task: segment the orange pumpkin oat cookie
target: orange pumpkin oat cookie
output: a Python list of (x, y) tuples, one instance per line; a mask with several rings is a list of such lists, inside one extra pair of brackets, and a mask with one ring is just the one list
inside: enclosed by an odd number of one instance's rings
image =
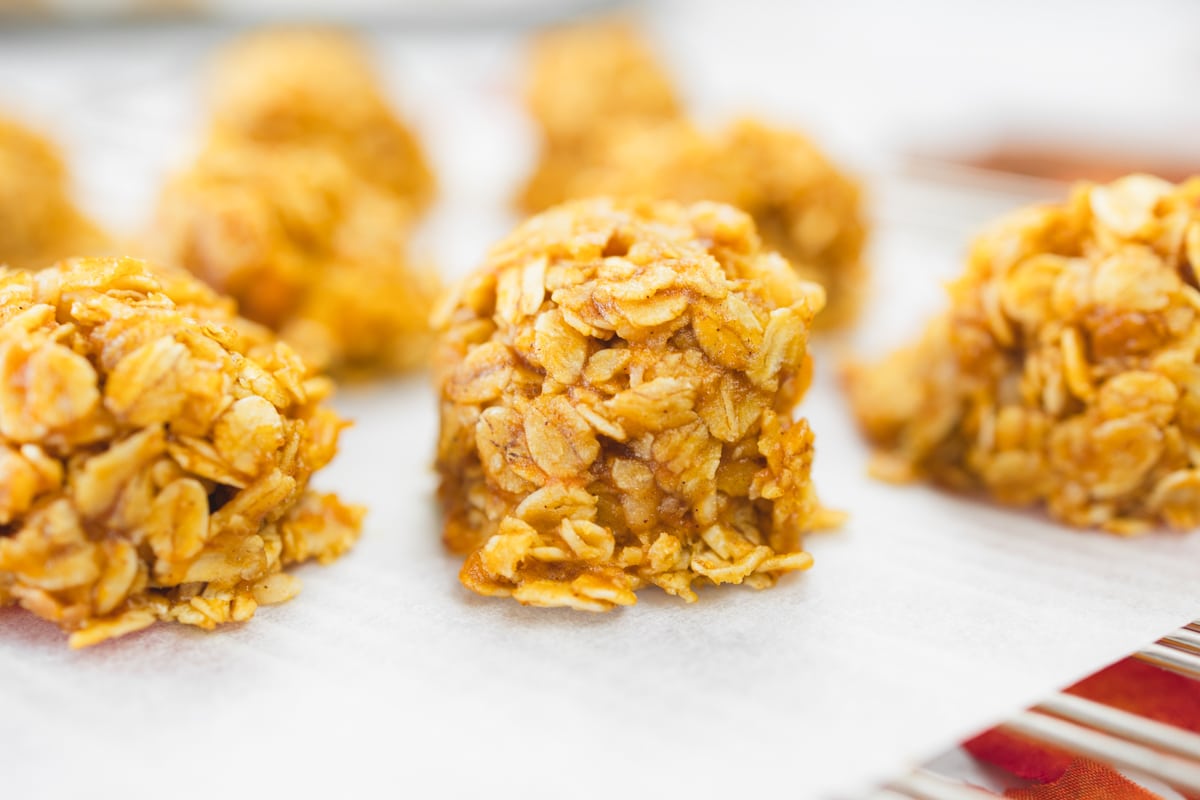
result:
[(949, 286), (950, 304), (915, 343), (874, 364), (854, 364), (848, 371), (849, 396), (862, 428), (878, 449), (876, 468), (893, 477), (922, 477), (959, 490), (981, 490), (1004, 504), (1045, 506), (1051, 516), (1076, 527), (1097, 527), (1120, 534), (1138, 533), (1160, 524), (1184, 530), (1200, 525), (1200, 299), (1195, 275), (1200, 256), (1200, 179), (1177, 185), (1136, 174), (1107, 185), (1078, 185), (1065, 204), (1028, 208), (1003, 220), (973, 244), (965, 274)]
[(218, 624), (249, 619), (259, 604), (280, 602), (297, 594), (299, 581), (281, 571), (286, 565), (314, 558), (326, 563), (344, 552), (358, 537), (362, 510), (307, 489), (310, 476), (332, 459), (343, 423), (322, 401), (332, 388), (326, 379), (314, 377), (293, 351), (261, 328), (235, 316), (231, 305), (185, 274), (150, 269), (141, 261), (115, 258), (66, 261), (38, 272), (0, 271), (0, 578), (0, 605), (17, 604), (71, 632), (71, 646), (86, 646), (168, 619), (210, 630)]
[(807, 339), (813, 317), (823, 304), (822, 288), (798, 278), (783, 258), (761, 249), (751, 218), (731, 207), (708, 203), (690, 205), (597, 199), (566, 204), (532, 218), (493, 250), (484, 267), (464, 282), (440, 310), (437, 384), (442, 402), (438, 462), (447, 545), (468, 556), (460, 577), (466, 587), (485, 595), (511, 596), (523, 603), (598, 611), (635, 602), (634, 590), (649, 583), (693, 602), (695, 581), (771, 586), (781, 574), (810, 567), (800, 534), (836, 521), (818, 502), (810, 477), (814, 438), (805, 420), (791, 417), (811, 378)]
[(29, 269), (42, 268), (61, 258), (84, 253), (99, 254), (109, 246), (108, 239), (100, 229), (79, 212), (68, 196), (67, 171), (60, 155), (50, 143), (33, 132), (13, 122), (0, 119), (0, 265)]
[(324, 29), (273, 29), (243, 37), (225, 50), (218, 62), (212, 88), (213, 122), (212, 139), (215, 144), (306, 145), (338, 153), (361, 179), (403, 201), (413, 213), (425, 208), (433, 198), (436, 182), (417, 138), (392, 111), (367, 56), (352, 36)]
[(339, 156), (321, 148), (292, 145), (271, 148), (226, 146), (207, 150), (190, 171), (174, 179), (164, 190), (148, 245), (157, 260), (185, 268), (218, 290), (238, 300), (240, 313), (279, 332), (311, 365), (341, 373), (402, 370), (423, 364), (429, 349), (428, 310), (438, 292), (438, 282), (431, 273), (410, 267), (406, 252), (408, 211), (392, 197), (358, 178)]
[(853, 323), (864, 296), (869, 275), (863, 257), (867, 228), (860, 188), (805, 136), (751, 119), (740, 120), (714, 136), (700, 131), (686, 117), (669, 77), (659, 66), (649, 48), (628, 24), (610, 23), (575, 26), (541, 35), (531, 47), (527, 104), (544, 138), (540, 159), (518, 202), (531, 214), (567, 200), (600, 195), (642, 197), (690, 202), (706, 200), (729, 203), (751, 214), (766, 245), (784, 255), (803, 278), (820, 283), (826, 289), (827, 305), (816, 321), (817, 328), (834, 329)]
[(543, 145), (539, 163), (518, 200), (524, 211), (534, 213), (576, 196), (569, 188), (576, 174), (595, 159), (594, 147), (607, 126), (678, 119), (683, 112), (672, 82), (632, 26), (619, 22), (586, 24), (556, 29), (539, 35), (533, 42), (528, 69), (527, 105), (542, 135)]
[(407, 253), (409, 231), (434, 194), (433, 178), (415, 139), (388, 107), (367, 60), (353, 39), (328, 30), (269, 30), (239, 40), (220, 58), (213, 88), (213, 124), (210, 139), (195, 165), (166, 186), (147, 248), (156, 260), (184, 268), (238, 301), (241, 313), (275, 330), (312, 365), (344, 375), (407, 370), (425, 363), (430, 339), (426, 315), (440, 287), (431, 271), (412, 268)]

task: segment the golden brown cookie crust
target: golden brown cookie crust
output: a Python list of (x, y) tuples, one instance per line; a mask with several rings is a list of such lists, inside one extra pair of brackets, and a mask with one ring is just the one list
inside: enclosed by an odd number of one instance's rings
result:
[(805, 420), (791, 417), (810, 380), (811, 364), (806, 345), (812, 319), (824, 302), (820, 286), (800, 280), (782, 258), (761, 249), (751, 218), (727, 206), (597, 200), (568, 203), (529, 220), (493, 250), (485, 265), (462, 284), (440, 312), (441, 342), (437, 358), (441, 416), (438, 464), (447, 545), (468, 556), (460, 577), (468, 588), (486, 595), (511, 596), (524, 604), (598, 610), (634, 603), (636, 589), (650, 583), (692, 602), (694, 581), (771, 586), (781, 574), (810, 567), (811, 557), (801, 548), (801, 534), (835, 519), (819, 505), (810, 478), (813, 436)]
[(1200, 262), (1200, 180), (1177, 185), (1135, 174), (1106, 185), (1079, 185), (1064, 204), (1027, 208), (1003, 220), (974, 242), (965, 274), (949, 286), (950, 308), (931, 322), (919, 341), (874, 364), (854, 364), (848, 371), (849, 399), (864, 431), (878, 449), (877, 469), (890, 477), (922, 477), (959, 490), (982, 492), (1005, 504), (1044, 506), (1052, 517), (1071, 525), (1133, 535), (1160, 525), (1186, 530), (1200, 524), (1200, 327), (1195, 265)]
[(333, 457), (343, 422), (322, 402), (331, 389), (328, 380), (314, 377), (293, 351), (264, 329), (236, 317), (230, 304), (184, 273), (149, 269), (143, 261), (116, 258), (70, 260), (38, 272), (0, 271), (0, 541), (0, 605), (17, 604), (71, 632), (71, 646), (85, 646), (168, 619), (203, 628), (249, 619), (259, 604), (284, 601), (298, 592), (299, 581), (281, 572), (285, 565), (311, 559), (327, 562), (344, 552), (358, 537), (362, 511), (307, 489), (310, 476)]

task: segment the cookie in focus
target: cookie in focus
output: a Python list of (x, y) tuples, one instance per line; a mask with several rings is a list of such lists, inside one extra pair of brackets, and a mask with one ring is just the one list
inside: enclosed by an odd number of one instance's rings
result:
[(801, 280), (782, 257), (762, 249), (751, 218), (727, 205), (595, 200), (568, 203), (534, 217), (494, 248), (484, 266), (460, 285), (438, 312), (440, 342), (435, 361), (441, 425), (437, 456), (447, 546), (467, 556), (460, 580), (478, 594), (513, 597), (523, 604), (597, 611), (634, 603), (636, 590), (651, 583), (690, 602), (696, 599), (693, 583), (746, 583), (759, 589), (813, 563), (801, 542), (803, 532), (837, 523), (837, 515), (821, 507), (810, 477), (814, 438), (806, 420), (792, 418), (812, 375), (807, 336), (825, 297), (820, 286)]
[(71, 633), (70, 644), (78, 648), (147, 627), (157, 621), (174, 621), (203, 628), (250, 619), (259, 605), (287, 600), (299, 590), (298, 580), (281, 571), (288, 565), (312, 559), (327, 563), (346, 551), (358, 537), (363, 510), (307, 488), (311, 476), (333, 458), (344, 423), (324, 402), (332, 387), (265, 329), (235, 316), (232, 305), (189, 276), (127, 258), (69, 260), (35, 273), (9, 270), (0, 273), (0, 527), (0, 605), (17, 604)]

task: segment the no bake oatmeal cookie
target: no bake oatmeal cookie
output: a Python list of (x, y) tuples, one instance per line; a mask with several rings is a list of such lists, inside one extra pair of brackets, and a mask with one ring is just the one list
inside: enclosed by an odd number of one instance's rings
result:
[(914, 343), (875, 364), (855, 364), (847, 371), (850, 399), (864, 431), (878, 449), (876, 470), (894, 478), (925, 478), (961, 491), (980, 491), (1006, 504), (1044, 506), (1052, 517), (1071, 525), (1133, 535), (1159, 525), (1186, 530), (1200, 524), (1200, 301), (1196, 271), (1200, 261), (1200, 179), (1176, 185), (1149, 176), (1133, 175), (1106, 185), (1078, 185), (1064, 204), (1028, 208), (1005, 219), (973, 243), (965, 274), (949, 286), (949, 306)]
[(806, 420), (792, 418), (812, 374), (807, 340), (812, 320), (824, 303), (823, 289), (798, 277), (782, 257), (762, 249), (751, 217), (725, 205), (598, 200), (569, 203), (532, 218), (493, 250), (484, 266), (460, 285), (437, 314), (442, 337), (436, 362), (442, 421), (437, 460), (447, 546), (467, 555), (461, 582), (480, 594), (512, 597), (525, 604), (599, 611), (635, 602), (635, 590), (649, 583), (693, 602), (693, 583), (772, 585), (780, 575), (812, 565), (800, 542), (803, 532), (837, 522), (818, 502), (810, 477), (814, 438)]
[(215, 143), (248, 141), (268, 146), (292, 144), (323, 148), (339, 154), (360, 177), (405, 202), (414, 213), (426, 207), (433, 197), (436, 182), (417, 138), (390, 108), (381, 84), (365, 52), (351, 36), (326, 29), (272, 29), (244, 37), (226, 49), (217, 62), (211, 93), (213, 118), (212, 138)]
[(433, 196), (433, 179), (415, 139), (388, 107), (364, 54), (350, 37), (326, 30), (272, 30), (239, 39), (220, 59), (213, 89), (213, 132), (195, 164), (165, 187), (146, 249), (157, 261), (184, 268), (238, 301), (240, 313), (275, 330), (312, 364), (342, 376), (400, 371), (424, 364), (430, 342), (427, 315), (439, 288), (432, 271), (412, 266), (407, 253), (409, 234), (419, 214)]
[(77, 209), (69, 197), (68, 176), (64, 162), (54, 146), (34, 132), (14, 122), (0, 118), (0, 265), (32, 269), (48, 266), (60, 258), (81, 254), (101, 254), (110, 246), (106, 235)]
[(314, 377), (293, 351), (262, 328), (234, 316), (232, 305), (187, 275), (156, 269), (132, 259), (79, 259), (35, 272), (0, 270), (0, 605), (17, 604), (71, 632), (71, 646), (86, 646), (168, 620), (210, 629), (221, 623), (249, 620), (259, 604), (280, 602), (296, 595), (300, 583), (281, 569), (310, 558), (328, 563), (357, 539), (362, 511), (308, 488), (309, 478), (334, 456), (343, 422), (322, 402), (331, 390), (327, 379)]
[(568, 189), (575, 175), (595, 158), (594, 148), (608, 126), (677, 119), (683, 111), (672, 82), (648, 46), (628, 23), (614, 22), (573, 26), (552, 30), (538, 36), (531, 47), (526, 92), (527, 105), (543, 139), (540, 159), (518, 202), (526, 212), (536, 212), (575, 196)]
[(439, 287), (433, 273), (411, 266), (407, 254), (408, 210), (386, 193), (361, 180), (337, 155), (320, 148), (282, 145), (267, 149), (256, 146), (225, 146), (206, 151), (189, 172), (175, 178), (164, 190), (148, 247), (158, 260), (185, 268), (216, 289), (235, 298), (242, 314), (275, 330), (311, 364), (340, 373), (403, 370), (424, 363), (429, 347), (428, 313)]
[(731, 204), (751, 214), (765, 245), (782, 253), (802, 277), (820, 283), (826, 290), (827, 306), (817, 320), (817, 328), (834, 329), (853, 323), (865, 293), (868, 277), (864, 256), (867, 227), (859, 184), (838, 167), (805, 135), (749, 119), (740, 120), (716, 133), (704, 132), (688, 119), (670, 79), (632, 27), (618, 22), (578, 26), (546, 33), (534, 41), (529, 69), (528, 107), (542, 134), (541, 157), (518, 202), (526, 212), (536, 212), (563, 201), (600, 195), (639, 197), (687, 202), (712, 201)]

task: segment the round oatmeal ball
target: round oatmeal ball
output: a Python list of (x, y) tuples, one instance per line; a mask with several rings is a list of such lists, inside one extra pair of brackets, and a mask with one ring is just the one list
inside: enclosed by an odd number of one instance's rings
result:
[(527, 70), (526, 101), (544, 142), (538, 163), (518, 201), (524, 210), (533, 213), (576, 196), (567, 192), (574, 175), (592, 160), (594, 145), (608, 126), (677, 119), (683, 112), (671, 79), (633, 27), (623, 22), (608, 22), (559, 28), (542, 33), (532, 42)]
[(142, 261), (114, 258), (66, 261), (36, 273), (0, 270), (0, 605), (17, 604), (71, 632), (71, 646), (85, 646), (168, 619), (205, 628), (252, 617), (258, 604), (286, 601), (298, 591), (298, 580), (280, 572), (285, 565), (311, 559), (327, 562), (344, 552), (357, 538), (362, 511), (308, 489), (309, 477), (333, 458), (342, 421), (322, 402), (331, 388), (327, 380), (313, 377), (294, 352), (264, 330), (235, 316), (231, 304), (184, 274), (150, 269)]
[(426, 363), (429, 347), (428, 312), (439, 288), (434, 274), (411, 266), (407, 254), (409, 210), (387, 193), (360, 179), (338, 155), (321, 148), (293, 145), (270, 147), (244, 145), (215, 147), (203, 153), (190, 170), (172, 180), (163, 191), (147, 247), (158, 261), (184, 268), (220, 292), (236, 298), (241, 314), (276, 331), (313, 366), (343, 374), (400, 371)]
[(805, 420), (792, 417), (810, 379), (808, 331), (825, 298), (820, 286), (800, 280), (779, 255), (762, 250), (751, 218), (727, 205), (598, 200), (569, 203), (532, 218), (494, 248), (484, 266), (461, 285), (436, 314), (441, 333), (437, 364), (441, 427), (437, 458), (447, 546), (468, 556), (459, 578), (468, 588), (485, 595), (511, 596), (525, 604), (598, 611), (635, 602), (634, 590), (649, 583), (692, 602), (694, 581), (771, 586), (782, 573), (809, 568), (812, 559), (801, 547), (801, 533), (835, 521), (818, 503), (810, 477), (814, 436)]
[(590, 137), (598, 125), (617, 118), (663, 119), (678, 116), (680, 104), (671, 80), (647, 44), (629, 24), (618, 22), (581, 25), (550, 30), (538, 36), (531, 46), (526, 94), (530, 111), (549, 142), (567, 143)]
[(34, 132), (14, 122), (0, 118), (0, 264), (20, 268), (41, 268), (69, 255), (102, 252), (109, 246), (105, 235), (76, 209), (69, 196), (67, 170), (59, 154), (52, 144)]
[(331, 29), (273, 29), (243, 37), (229, 46), (218, 60), (211, 89), (214, 140), (246, 140), (265, 145), (304, 144), (331, 149), (343, 156), (362, 178), (407, 201), (413, 211), (426, 207), (435, 195), (435, 180), (418, 140), (391, 109), (366, 53), (354, 38)]
[(973, 244), (965, 273), (949, 286), (949, 308), (932, 321), (919, 340), (874, 364), (854, 363), (847, 372), (850, 400), (862, 427), (878, 449), (877, 471), (887, 478), (925, 478), (960, 490), (982, 492), (1005, 504), (1044, 506), (1052, 517), (1071, 525), (1132, 535), (1160, 525), (1186, 530), (1200, 524), (1200, 301), (1196, 278), (1200, 255), (1200, 179), (1176, 185), (1148, 176), (1134, 174), (1107, 185), (1079, 185), (1064, 204), (1026, 208), (999, 222)]

